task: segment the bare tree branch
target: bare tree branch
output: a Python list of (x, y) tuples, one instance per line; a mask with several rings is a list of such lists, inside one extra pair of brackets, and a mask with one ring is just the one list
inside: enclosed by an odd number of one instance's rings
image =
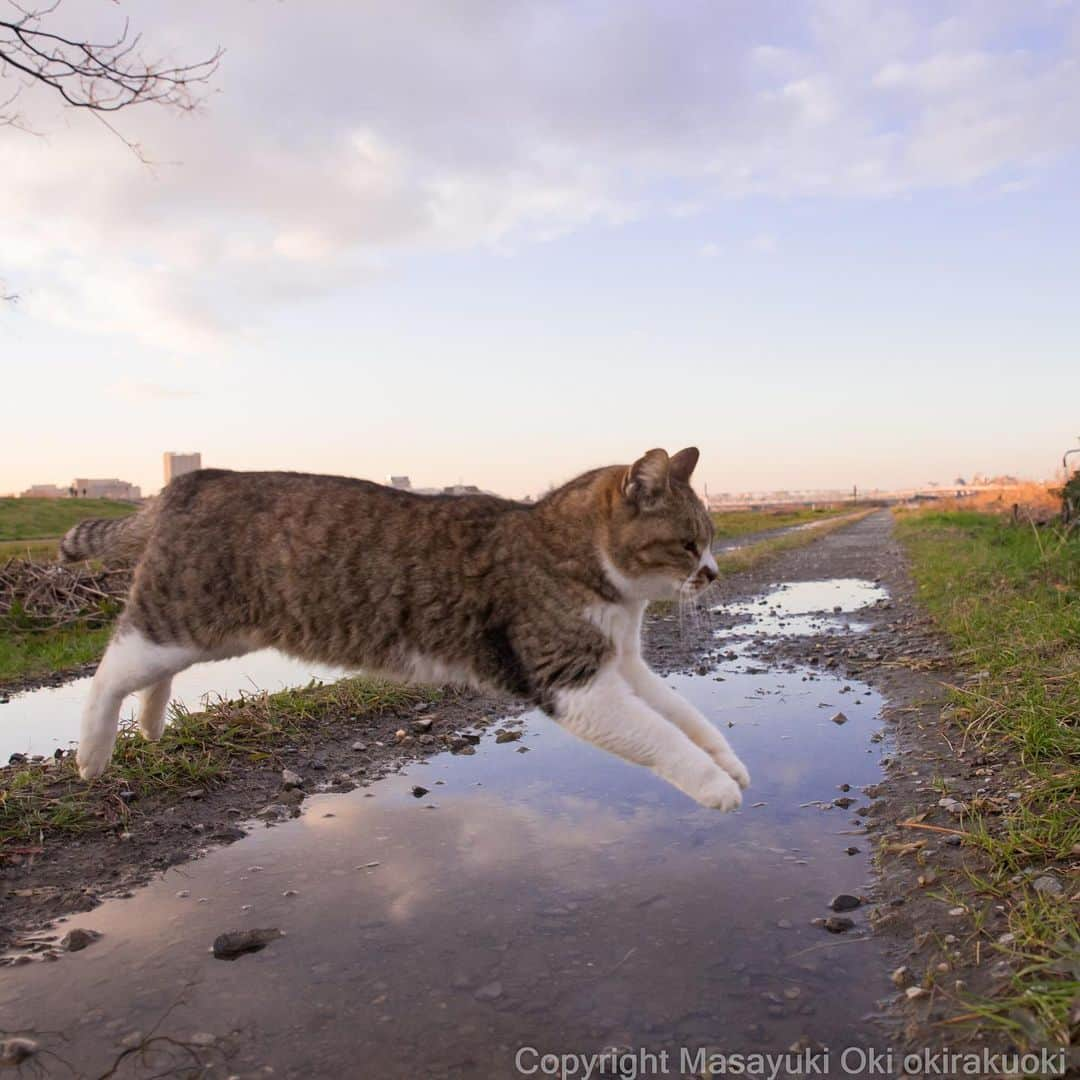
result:
[(144, 59), (140, 52), (141, 34), (132, 34), (126, 20), (121, 33), (113, 39), (99, 42), (78, 39), (45, 28), (43, 22), (56, 12), (61, 0), (42, 8), (26, 9), (14, 0), (6, 1), (17, 17), (0, 19), (0, 78), (12, 78), (21, 84), (7, 100), (0, 100), (0, 124), (18, 124), (19, 116), (10, 109), (24, 86), (42, 84), (58, 94), (66, 106), (100, 114), (114, 112), (138, 104), (152, 102), (188, 112), (198, 105), (197, 93), (216, 72), (223, 52), (219, 47), (207, 60), (176, 66)]

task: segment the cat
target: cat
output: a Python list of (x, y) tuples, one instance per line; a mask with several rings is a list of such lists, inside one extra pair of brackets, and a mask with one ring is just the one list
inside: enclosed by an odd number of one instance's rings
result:
[(102, 775), (112, 757), (122, 699), (140, 692), (139, 727), (148, 740), (162, 736), (173, 675), (198, 662), (228, 658), (269, 647), (302, 659), (418, 682), (455, 682), (512, 694), (536, 704), (572, 733), (655, 773), (705, 807), (737, 809), (750, 776), (720, 731), (645, 665), (640, 644), (643, 615), (648, 602), (701, 592), (717, 577), (711, 517), (689, 484), (700, 453), (692, 446), (673, 455), (655, 448), (633, 463), (588, 471), (531, 504), (480, 494), (426, 496), (347, 477), (205, 469), (176, 477), (151, 504), (130, 518), (79, 523), (62, 540), (62, 559), (123, 556), (135, 562), (129, 598), (93, 680), (82, 718), (77, 764), (84, 780)]

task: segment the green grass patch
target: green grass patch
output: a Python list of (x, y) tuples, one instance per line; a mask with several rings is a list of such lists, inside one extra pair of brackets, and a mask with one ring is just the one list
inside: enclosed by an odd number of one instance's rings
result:
[(850, 513), (856, 508), (849, 504), (827, 507), (787, 509), (751, 509), (716, 512), (711, 514), (716, 532), (716, 539), (720, 541), (728, 540), (751, 534), (815, 522)]
[[(1067, 872), (1080, 852), (1080, 538), (1054, 527), (1040, 529), (986, 513), (934, 511), (899, 516), (897, 531), (909, 554), (921, 601), (952, 641), (958, 661), (982, 678), (952, 692), (954, 713), (973, 739), (1015, 763), (1016, 774), (1009, 783), (1021, 795), (1014, 809), (1002, 816), (977, 816), (970, 827), (973, 839), (989, 856), (990, 870), (975, 881), (984, 893), (1005, 904), (1014, 941), (1007, 947), (1021, 967), (1010, 994), (977, 1006), (979, 1015), (1015, 1027), (1017, 1008), (1049, 1037), (1068, 1043), (1068, 1002), (1080, 992), (1080, 932), (1077, 917), (1075, 873)], [(1057, 896), (1037, 893), (1025, 883), (1041, 867), (1053, 868), (1064, 889)]]
[(73, 627), (37, 633), (0, 633), (0, 685), (19, 678), (29, 678), (78, 667), (99, 658), (103, 653), (112, 631), (111, 625), (93, 627), (78, 625)]
[(438, 697), (437, 691), (366, 678), (352, 678), (328, 684), (314, 682), (307, 687), (219, 702), (198, 713), (176, 708), (160, 742), (146, 742), (134, 726), (123, 726), (108, 772), (91, 784), (79, 780), (73, 757), (0, 769), (0, 851), (40, 845), (43, 841), (122, 827), (132, 816), (182, 797), (194, 787), (206, 787), (224, 779), (234, 766), (276, 760), (283, 747), (313, 736), (331, 719), (355, 719)]
[(52, 561), (57, 557), (59, 550), (60, 537), (45, 539), (11, 540), (0, 540), (0, 564), (9, 557)]
[(0, 541), (20, 541), (61, 536), (76, 523), (87, 518), (109, 518), (124, 517), (139, 509), (133, 504), (103, 499), (76, 499), (16, 498), (0, 497)]

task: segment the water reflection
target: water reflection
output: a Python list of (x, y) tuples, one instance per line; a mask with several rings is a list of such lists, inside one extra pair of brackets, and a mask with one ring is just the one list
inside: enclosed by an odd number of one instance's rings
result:
[[(340, 669), (317, 665), (287, 657), (273, 650), (264, 650), (222, 662), (197, 664), (173, 679), (173, 700), (197, 711), (208, 698), (233, 698), (242, 692), (274, 691), (307, 684), (313, 678), (328, 681), (338, 680), (345, 673)], [(12, 696), (6, 704), (0, 704), (0, 761), (5, 762), (12, 752), (51, 755), (57, 747), (66, 749), (77, 741), (80, 714), (89, 689), (90, 678), (82, 678), (60, 686)], [(132, 696), (126, 700), (121, 716), (127, 719), (134, 717), (136, 698)]]
[[(804, 683), (804, 672), (750, 673), (730, 664), (706, 676), (671, 679), (726, 732), (755, 777), (741, 814), (721, 815), (701, 809), (651, 775), (572, 739), (541, 715), (529, 715), (522, 744), (484, 742), (473, 757), (440, 756), (365, 791), (309, 799), (303, 817), (173, 870), (131, 899), (114, 901), (76, 920), (106, 935), (82, 953), (0, 972), (0, 1006), (5, 1026), (63, 1033), (43, 1037), (87, 1076), (103, 1070), (133, 1035), (155, 1027), (183, 1041), (198, 1036), (200, 1055), (227, 1073), (272, 1065), (276, 1077), (510, 1077), (519, 1046), (587, 1052), (609, 1045), (783, 1050), (801, 1037), (840, 1046), (868, 1039), (866, 1014), (885, 990), (877, 943), (861, 930), (836, 938), (811, 925), (835, 892), (862, 892), (869, 876), (868, 856), (844, 854), (853, 842), (867, 851), (851, 812), (830, 805), (842, 783), (856, 789), (880, 776), (872, 735), (881, 700), (868, 688), (858, 687), (862, 705), (842, 728), (830, 722), (842, 685), (828, 676)], [(263, 951), (226, 965), (210, 957), (208, 945), (221, 931), (252, 926), (279, 926), (287, 935)], [(120, 1075), (153, 1075), (178, 1049), (158, 1047), (159, 1058)], [(421, 801), (409, 793), (418, 781), (431, 790)]]

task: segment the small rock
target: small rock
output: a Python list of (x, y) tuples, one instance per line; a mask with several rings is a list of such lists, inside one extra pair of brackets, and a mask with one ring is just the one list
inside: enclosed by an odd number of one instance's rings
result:
[(949, 835), (944, 837), (942, 842), (946, 845), (952, 847), (959, 847), (962, 842), (962, 838), (957, 835)]
[(60, 941), (60, 948), (70, 952), (76, 952), (84, 949), (101, 937), (101, 933), (97, 931), (83, 928), (71, 928)]
[(188, 898), (190, 895), (190, 891), (186, 889), (183, 889), (176, 892), (175, 896), (178, 898)]
[(841, 796), (833, 800), (833, 805), (843, 809), (845, 809), (853, 805), (856, 800), (847, 796)]
[(960, 906), (949, 909), (948, 913), (950, 916), (957, 917), (962, 916), (967, 914), (967, 908)]
[(940, 799), (938, 805), (955, 816), (960, 816), (968, 812), (968, 805), (951, 797), (945, 797)]
[(844, 916), (831, 916), (824, 920), (824, 926), (827, 931), (837, 934), (845, 932), (854, 927), (855, 923), (851, 918)]
[(357, 741), (352, 744), (352, 751), (362, 752), (367, 750), (368, 748), (367, 744), (361, 741)]
[(910, 970), (906, 965), (897, 968), (892, 973), (890, 977), (893, 984), (899, 988), (903, 988), (910, 980)]
[(486, 1001), (490, 1001), (495, 1000), (501, 996), (503, 992), (502, 983), (496, 980), (483, 985), (476, 990), (474, 996), (477, 1000)]
[(853, 910), (861, 906), (862, 902), (860, 898), (852, 894), (842, 894), (837, 895), (830, 901), (829, 905), (830, 909), (837, 912)]
[(197, 1032), (190, 1035), (186, 1041), (189, 1045), (193, 1045), (199, 1047), (209, 1047), (214, 1045), (217, 1040), (214, 1034), (206, 1032)]
[(246, 953), (259, 951), (274, 940), (284, 936), (279, 928), (255, 928), (250, 930), (234, 931), (221, 934), (214, 940), (212, 948), (215, 958), (226, 960), (234, 960)]
[(845, 849), (845, 854), (852, 856), (856, 855), (860, 853), (860, 849), (856, 846), (850, 846)]
[(33, 1039), (21, 1037), (10, 1037), (0, 1042), (0, 1066), (9, 1067), (18, 1066), (38, 1053), (39, 1044)]
[(905, 991), (905, 995), (908, 1000), (914, 1000), (928, 996), (930, 992), (928, 989), (918, 986), (910, 986)]
[(304, 781), (300, 775), (291, 769), (286, 768), (282, 770), (282, 781), (283, 785), (286, 790), (303, 787)]
[(516, 741), (520, 739), (522, 734), (521, 731), (514, 731), (506, 729), (501, 729), (496, 734), (495, 743), (506, 743)]
[(411, 794), (417, 799), (421, 798), (429, 793), (430, 790), (420, 785), (414, 785), (411, 790)]
[(1054, 877), (1047, 874), (1036, 878), (1032, 883), (1032, 889), (1041, 895), (1052, 896), (1060, 895), (1063, 890), (1061, 883)]
[(832, 722), (838, 725), (842, 725), (846, 723), (848, 719), (843, 712), (838, 712), (831, 717)]
[(791, 929), (793, 925), (791, 921), (786, 919), (781, 919), (777, 921), (777, 927), (781, 929)]

